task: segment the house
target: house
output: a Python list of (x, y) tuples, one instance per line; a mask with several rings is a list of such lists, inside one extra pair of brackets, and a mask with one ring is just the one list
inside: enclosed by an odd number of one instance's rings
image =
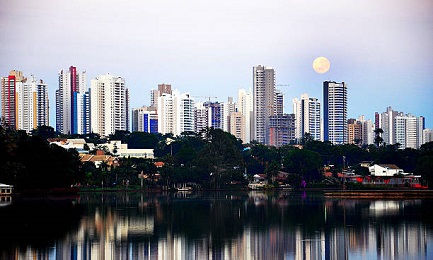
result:
[(13, 186), (12, 185), (8, 185), (6, 184), (0, 183), (0, 196), (5, 195), (11, 195), (13, 190)]
[(371, 176), (384, 177), (391, 177), (397, 175), (403, 175), (405, 174), (403, 170), (404, 169), (401, 169), (394, 164), (375, 164), (369, 167), (369, 171)]
[(95, 155), (89, 154), (80, 154), (80, 161), (83, 163), (87, 162), (91, 162), (95, 164), (96, 168), (99, 168), (102, 163), (105, 163), (109, 169), (114, 168), (118, 166), (118, 159), (115, 157), (108, 155), (103, 155), (99, 154)]
[(88, 153), (88, 150), (93, 150), (96, 146), (92, 143), (87, 143), (85, 139), (79, 138), (74, 139), (58, 138), (49, 138), (48, 140), (50, 144), (55, 144), (65, 149), (73, 149), (77, 150), (77, 152), (81, 154), (84, 153)]
[(154, 159), (154, 149), (130, 149), (128, 148), (128, 144), (125, 144), (118, 140), (113, 140), (108, 143), (98, 145), (98, 147), (103, 147), (105, 146), (110, 152), (116, 156), (121, 157), (132, 157), (137, 158)]

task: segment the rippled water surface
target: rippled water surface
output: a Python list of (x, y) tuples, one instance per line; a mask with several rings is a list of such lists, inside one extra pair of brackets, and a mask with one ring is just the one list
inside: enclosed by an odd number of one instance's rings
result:
[(278, 192), (233, 192), (148, 194), (144, 193), (84, 193), (72, 198), (30, 199), (15, 199), (0, 206), (0, 259), (433, 259), (433, 212), (433, 200), (427, 199), (393, 200), (339, 199), (327, 199), (320, 193), (282, 191)]

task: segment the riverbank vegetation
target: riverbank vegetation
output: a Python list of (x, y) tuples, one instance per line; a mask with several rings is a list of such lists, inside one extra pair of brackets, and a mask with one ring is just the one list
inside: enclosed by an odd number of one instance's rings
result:
[[(425, 181), (433, 185), (433, 142), (425, 144), (419, 149), (399, 149), (399, 145), (371, 145), (362, 147), (354, 144), (334, 145), (329, 142), (314, 141), (307, 134), (299, 144), (287, 145), (278, 148), (263, 145), (256, 142), (245, 145), (232, 135), (219, 129), (206, 129), (199, 133), (188, 132), (178, 136), (121, 131), (102, 139), (98, 134), (67, 136), (57, 134), (50, 126), (39, 127), (30, 134), (0, 126), (0, 150), (2, 161), (0, 165), (0, 183), (13, 184), (16, 191), (29, 190), (43, 190), (69, 188), (73, 185), (90, 188), (135, 189), (161, 187), (171, 187), (181, 183), (189, 183), (201, 188), (216, 189), (245, 187), (255, 174), (266, 174), (271, 184), (277, 183), (280, 172), (286, 172), (283, 182), (298, 187), (302, 179), (309, 184), (315, 183), (319, 187), (330, 185), (323, 182), (323, 165), (332, 165), (331, 171), (335, 174), (349, 167), (357, 174), (368, 175), (368, 169), (360, 166), (360, 162), (367, 161), (374, 163), (395, 164), (407, 172), (421, 175)], [(104, 163), (98, 166), (89, 162), (81, 163), (79, 155), (74, 149), (66, 150), (54, 144), (50, 145), (47, 139), (52, 137), (75, 138), (84, 138), (87, 142), (102, 143), (108, 140), (120, 140), (132, 148), (147, 148), (154, 149), (155, 159), (129, 158), (118, 158), (118, 167), (110, 167)], [(155, 162), (161, 162), (157, 167)]]

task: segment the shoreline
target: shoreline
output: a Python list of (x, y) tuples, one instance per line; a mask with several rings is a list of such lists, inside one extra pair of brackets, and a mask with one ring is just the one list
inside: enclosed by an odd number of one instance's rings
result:
[(424, 190), (402, 189), (392, 189), (388, 190), (344, 190), (324, 191), (324, 197), (327, 198), (356, 199), (416, 199), (429, 198), (433, 198), (433, 190)]

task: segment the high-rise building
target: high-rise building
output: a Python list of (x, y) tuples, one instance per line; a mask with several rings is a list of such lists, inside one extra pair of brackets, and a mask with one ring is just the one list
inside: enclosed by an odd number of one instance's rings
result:
[(249, 143), (252, 139), (252, 131), (253, 127), (252, 123), (253, 113), (253, 95), (251, 91), (247, 91), (244, 89), (239, 89), (238, 93), (238, 97), (237, 101), (236, 106), (237, 111), (240, 112), (243, 117), (243, 120), (244, 124), (242, 125), (244, 134), (243, 143)]
[(11, 129), (17, 129), (18, 125), (17, 118), (17, 112), (16, 105), (17, 107), (16, 98), (16, 85), (24, 80), (23, 75), (21, 71), (12, 70), (7, 77), (2, 77), (1, 82), (1, 98), (2, 116), (4, 120), (4, 123), (8, 125)]
[(399, 144), (400, 149), (408, 148), (412, 148), (417, 149), (422, 145), (423, 141), (423, 129), (425, 128), (424, 117), (417, 117), (411, 114), (405, 114), (402, 112), (394, 111), (391, 107), (387, 107), (386, 111), (382, 113), (375, 113), (376, 123), (375, 121), (376, 128), (379, 128), (383, 130), (382, 138), (385, 145)]
[(106, 74), (97, 77), (91, 80), (91, 94), (90, 98), (91, 104), (91, 124), (92, 132), (100, 134), (102, 136), (107, 136), (114, 133), (117, 130), (129, 131), (129, 93), (125, 83), (125, 79), (114, 75)]
[(202, 102), (196, 102), (194, 105), (194, 121), (195, 123), (194, 130), (197, 134), (198, 133), (204, 129), (205, 129), (208, 127), (209, 121), (208, 108), (204, 106), (204, 103)]
[(150, 106), (157, 108), (158, 106), (158, 98), (164, 94), (164, 93), (169, 94), (171, 95), (172, 93), (171, 84), (167, 84), (161, 83), (163, 84), (158, 84), (158, 89), (152, 89), (151, 91), (151, 95)]
[(214, 102), (208, 101), (203, 104), (207, 109), (208, 115), (208, 127), (210, 127), (216, 129), (222, 129), (223, 119), (224, 119), (223, 114), (223, 110), (220, 102)]
[(268, 139), (269, 135), (269, 123), (270, 117), (274, 115), (276, 109), (275, 105), (276, 101), (275, 94), (275, 72), (273, 68), (260, 65), (253, 67), (253, 91), (254, 95), (253, 102), (253, 121), (254, 119), (253, 139), (261, 143), (265, 144), (269, 143)]
[(143, 107), (137, 108), (132, 109), (132, 132), (141, 132), (154, 133), (158, 133), (158, 117), (157, 112), (155, 107), (149, 106), (151, 107), (144, 106)]
[(68, 134), (85, 134), (89, 133), (90, 127), (90, 110), (89, 95), (86, 80), (86, 72), (84, 71), (78, 74), (76, 67), (70, 66), (69, 71), (61, 70), (59, 73), (59, 87), (56, 91), (56, 130), (61, 133)]
[(181, 134), (184, 132), (193, 132), (195, 127), (194, 120), (194, 101), (188, 93), (181, 94), (177, 91), (173, 91), (172, 94), (168, 94), (164, 93), (161, 97), (158, 98), (158, 129), (161, 134), (171, 133), (176, 136)]
[(423, 139), (422, 144), (428, 143), (429, 142), (433, 142), (433, 129), (424, 129), (423, 132)]
[(422, 145), (423, 137), (424, 121), (424, 117), (417, 117), (411, 114), (404, 115), (403, 113), (399, 113), (395, 118), (395, 137), (394, 144), (400, 144), (400, 149), (410, 148), (417, 149)]
[(336, 82), (326, 81), (323, 83), (324, 105), (324, 141), (329, 141), (334, 144), (343, 144), (347, 143), (348, 139), (347, 122), (347, 86), (345, 82), (338, 83)]
[(227, 102), (223, 102), (220, 104), (221, 108), (221, 123), (220, 127), (223, 131), (228, 132), (230, 132), (230, 117), (231, 113), (235, 112), (236, 106), (235, 108), (235, 104), (233, 101), (233, 97), (228, 97)]
[(17, 82), (16, 87), (16, 99), (17, 115), (16, 115), (18, 126), (17, 124), (17, 128), (29, 132), (38, 127), (38, 126), (47, 125), (49, 124), (49, 109), (48, 92), (47, 85), (41, 80), (36, 80), (33, 74), (30, 79), (24, 78), (23, 82)]
[(244, 116), (239, 112), (232, 112), (230, 115), (230, 133), (236, 137), (237, 139), (244, 140), (245, 138), (245, 134), (244, 129), (245, 131), (244, 122)]
[(269, 126), (269, 139), (268, 137), (269, 142), (268, 144), (272, 146), (279, 147), (288, 144), (295, 139), (295, 114), (279, 114), (270, 117)]
[(7, 124), (15, 129), (24, 130), (28, 132), (40, 126), (49, 124), (49, 106), (47, 85), (41, 80), (36, 80), (33, 74), (30, 79), (25, 78), (22, 72), (13, 70), (10, 73), (8, 77), (2, 77), (2, 114)]
[(217, 102), (205, 101), (207, 102), (198, 102), (194, 104), (194, 118), (195, 124), (194, 131), (199, 132), (204, 129), (207, 128), (221, 129), (222, 123), (222, 112), (223, 108), (221, 103)]
[(394, 111), (391, 107), (387, 107), (386, 112), (380, 113), (382, 114), (376, 113), (375, 114), (375, 126), (377, 130), (379, 128), (383, 130), (382, 136), (384, 144), (395, 144), (395, 138), (396, 140), (395, 131), (395, 119), (398, 115), (399, 113), (398, 111)]
[(293, 101), (293, 112), (295, 116), (295, 139), (299, 140), (304, 137), (305, 133), (309, 133), (313, 139), (318, 141), (322, 140), (321, 114), (321, 107), (320, 102), (317, 98), (309, 97), (306, 93), (301, 95), (300, 99), (294, 98)]
[(362, 126), (361, 133), (362, 144), (365, 145), (375, 144), (374, 143), (374, 131), (375, 127), (371, 120), (365, 120), (364, 116), (363, 115), (358, 117), (358, 122), (360, 122)]

